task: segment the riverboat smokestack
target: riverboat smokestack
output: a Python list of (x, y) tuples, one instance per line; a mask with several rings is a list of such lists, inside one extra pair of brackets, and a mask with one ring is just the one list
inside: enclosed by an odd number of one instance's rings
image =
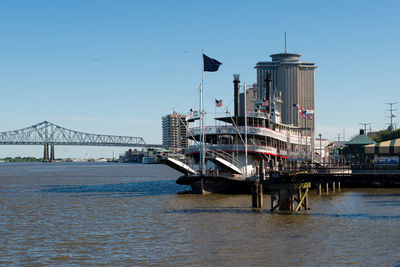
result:
[(234, 86), (234, 115), (236, 119), (240, 116), (240, 74), (234, 74), (234, 82), (233, 80)]
[(268, 102), (269, 104), (271, 100), (270, 97), (270, 93), (272, 85), (271, 84), (272, 80), (271, 79), (271, 73), (268, 72), (265, 80), (266, 92), (265, 98)]

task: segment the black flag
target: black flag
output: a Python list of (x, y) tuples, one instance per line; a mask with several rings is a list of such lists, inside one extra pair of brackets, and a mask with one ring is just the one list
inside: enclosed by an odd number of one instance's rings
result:
[(218, 71), (220, 65), (223, 65), (220, 62), (203, 54), (203, 57), (204, 71), (213, 72)]

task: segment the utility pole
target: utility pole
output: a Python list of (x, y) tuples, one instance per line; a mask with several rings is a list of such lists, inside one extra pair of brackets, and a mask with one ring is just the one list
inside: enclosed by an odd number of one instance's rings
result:
[(393, 113), (393, 111), (395, 111), (398, 109), (393, 109), (393, 105), (397, 104), (399, 102), (389, 102), (391, 103), (386, 103), (384, 104), (390, 105), (390, 109), (386, 109), (386, 111), (390, 111), (390, 116), (385, 116), (389, 118), (390, 118), (390, 132), (394, 131), (393, 130), (393, 118), (396, 117)]
[(319, 134), (320, 140), (320, 144), (319, 151), (320, 157), (324, 163), (324, 159), (322, 155), (322, 134)]
[(367, 135), (367, 131), (366, 128), (367, 130), (367, 125), (371, 125), (373, 123), (360, 123), (358, 124), (364, 125), (364, 134)]
[(343, 129), (343, 141), (345, 141), (345, 129)]

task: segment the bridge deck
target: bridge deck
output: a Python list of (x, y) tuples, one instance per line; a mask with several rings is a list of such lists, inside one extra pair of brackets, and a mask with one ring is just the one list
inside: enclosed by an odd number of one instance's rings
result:
[(162, 144), (147, 144), (142, 137), (121, 136), (96, 134), (86, 133), (67, 129), (46, 121), (45, 121), (35, 125), (21, 129), (9, 131), (0, 132), (0, 145), (64, 145), (71, 146), (69, 145), (82, 146), (108, 146), (131, 147), (142, 147), (161, 148)]

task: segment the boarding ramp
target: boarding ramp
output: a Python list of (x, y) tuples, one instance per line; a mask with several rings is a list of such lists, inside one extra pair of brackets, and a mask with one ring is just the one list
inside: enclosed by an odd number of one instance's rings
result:
[(184, 174), (195, 174), (197, 173), (194, 167), (192, 161), (188, 158), (184, 156), (186, 155), (180, 154), (168, 153), (168, 155), (164, 156), (162, 160), (163, 163), (172, 168)]
[(231, 154), (222, 151), (218, 151), (208, 150), (206, 153), (206, 159), (220, 166), (221, 166), (235, 174), (242, 174), (242, 172), (238, 166), (239, 166), (239, 161), (235, 160), (232, 156)]

